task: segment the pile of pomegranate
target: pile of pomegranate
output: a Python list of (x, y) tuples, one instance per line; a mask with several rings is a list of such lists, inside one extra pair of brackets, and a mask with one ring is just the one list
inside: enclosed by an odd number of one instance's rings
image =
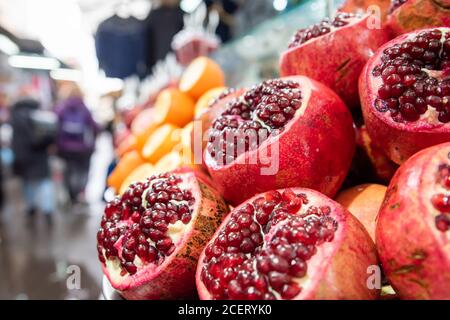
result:
[[(336, 15), (296, 32), (280, 59), (280, 78), (265, 80), (253, 87), (228, 90), (211, 100), (209, 108), (198, 118), (205, 133), (202, 167), (186, 168), (142, 178), (106, 205), (97, 236), (98, 256), (108, 281), (126, 299), (230, 299), (235, 300), (378, 299), (383, 297), (381, 283), (388, 283), (398, 299), (450, 299), (450, 6), (446, 1), (432, 0), (349, 0)], [(379, 4), (382, 13), (376, 26), (374, 13), (365, 10)]]

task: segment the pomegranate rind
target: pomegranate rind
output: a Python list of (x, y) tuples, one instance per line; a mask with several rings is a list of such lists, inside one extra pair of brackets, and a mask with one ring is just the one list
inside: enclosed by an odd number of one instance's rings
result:
[(395, 36), (414, 31), (419, 29), (435, 27), (450, 27), (450, 4), (444, 0), (436, 0), (432, 1), (428, 0), (410, 0), (401, 5), (388, 15), (386, 24), (391, 33)]
[[(383, 113), (378, 111), (374, 106), (377, 96), (377, 92), (381, 82), (380, 78), (376, 78), (372, 75), (372, 71), (380, 62), (380, 58), (384, 50), (392, 46), (415, 36), (421, 32), (434, 29), (425, 29), (402, 35), (388, 42), (379, 48), (373, 57), (366, 64), (359, 78), (359, 89), (361, 105), (366, 127), (369, 134), (375, 144), (379, 146), (392, 161), (398, 164), (402, 164), (412, 155), (421, 150), (431, 146), (450, 141), (450, 124), (446, 123), (424, 121), (420, 120), (413, 122), (404, 122), (402, 123), (394, 121), (388, 112)], [(438, 28), (447, 32), (450, 32), (449, 28)]]
[[(338, 226), (332, 242), (325, 242), (317, 247), (317, 252), (308, 262), (308, 270), (305, 277), (310, 279), (307, 287), (303, 287), (301, 292), (293, 299), (298, 300), (330, 300), (359, 299), (368, 300), (377, 299), (379, 295), (379, 289), (370, 289), (367, 284), (368, 274), (368, 268), (378, 264), (375, 246), (369, 235), (362, 225), (354, 216), (338, 203), (314, 190), (303, 188), (290, 188), (295, 194), (304, 193), (313, 204), (320, 201), (320, 205), (331, 206), (331, 216), (337, 221)], [(196, 274), (196, 282), (199, 298), (203, 300), (211, 300), (211, 296), (201, 279), (201, 273), (205, 256), (205, 249), (200, 256)], [(231, 212), (224, 220), (210, 241), (211, 244), (231, 218)], [(232, 212), (238, 211), (245, 205), (262, 196), (261, 194), (249, 199), (232, 210)], [(280, 189), (276, 191), (282, 193), (285, 189)]]
[[(335, 91), (344, 101), (349, 108), (353, 109), (357, 108), (359, 104), (357, 83), (358, 85), (358, 78), (365, 64), (373, 54), (379, 47), (390, 39), (389, 34), (384, 28), (369, 28), (370, 21), (374, 19), (370, 14), (366, 14), (364, 17), (334, 30), (329, 33), (310, 40), (296, 47), (290, 48), (281, 55), (280, 64), (280, 72), (281, 76), (304, 75), (321, 82)], [(358, 35), (358, 41), (355, 41), (355, 35)]]
[[(298, 82), (302, 92), (302, 105), (295, 116), (286, 126), (283, 132), (276, 136), (267, 138), (256, 150), (243, 153), (232, 163), (222, 166), (217, 165), (210, 155), (205, 150), (204, 158), (210, 174), (219, 191), (232, 205), (236, 205), (258, 193), (270, 190), (291, 187), (304, 187), (317, 190), (331, 197), (335, 195), (341, 186), (350, 167), (355, 148), (355, 134), (351, 115), (344, 103), (332, 90), (320, 83), (304, 76), (281, 78)], [(261, 168), (270, 169), (269, 165), (278, 163), (278, 168), (273, 173), (268, 170), (268, 174), (262, 174)], [(264, 158), (265, 163), (251, 160)]]
[(136, 274), (129, 276), (118, 282), (111, 277), (108, 268), (103, 264), (103, 271), (112, 285), (125, 299), (134, 300), (177, 299), (191, 299), (196, 297), (195, 282), (195, 271), (199, 255), (206, 244), (229, 211), (228, 207), (221, 196), (211, 185), (204, 174), (182, 168), (173, 172), (180, 176), (186, 176), (182, 179), (188, 179), (191, 192), (196, 195), (197, 199), (192, 218), (174, 252), (165, 258), (164, 262), (158, 267), (152, 265), (138, 270)]
[(376, 240), (379, 256), (385, 273), (390, 283), (401, 298), (406, 299), (450, 299), (450, 236), (436, 229), (433, 213), (437, 211), (432, 207), (431, 200), (435, 174), (439, 165), (443, 162), (449, 163), (450, 143), (445, 143), (423, 150), (416, 154), (401, 166), (393, 178), (388, 188), (385, 199), (379, 213), (376, 230)]

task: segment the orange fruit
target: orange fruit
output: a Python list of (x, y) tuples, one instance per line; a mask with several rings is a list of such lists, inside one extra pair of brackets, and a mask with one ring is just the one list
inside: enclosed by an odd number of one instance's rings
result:
[[(192, 133), (194, 126), (194, 122), (190, 122), (190, 123), (180, 130), (180, 140), (179, 144), (174, 147), (173, 151), (175, 151), (179, 153), (181, 157), (184, 164), (186, 165), (193, 164), (194, 162), (194, 156), (192, 150)], [(201, 156), (200, 154), (200, 158), (201, 160)]]
[(138, 150), (141, 150), (148, 138), (153, 132), (162, 122), (162, 120), (158, 113), (152, 108), (148, 108), (150, 109), (145, 109), (138, 114), (133, 121), (131, 125), (131, 130), (132, 134), (136, 137), (136, 146)]
[(126, 177), (132, 172), (135, 168), (144, 163), (144, 161), (141, 156), (137, 151), (130, 151), (123, 156), (119, 161), (114, 169), (109, 176), (107, 180), (107, 184), (111, 187), (118, 191)]
[(142, 150), (142, 155), (144, 159), (154, 164), (159, 161), (159, 159), (169, 152), (179, 143), (180, 139), (179, 128), (171, 124), (164, 124), (156, 129), (149, 137)]
[(116, 153), (119, 158), (120, 158), (126, 153), (137, 149), (137, 140), (135, 136), (133, 135), (129, 135), (121, 142), (120, 143), (116, 149)]
[(196, 100), (200, 98), (205, 92), (213, 88), (224, 86), (225, 82), (223, 71), (217, 63), (211, 59), (206, 57), (198, 57), (191, 62), (182, 75), (179, 85), (179, 89), (189, 95)]
[(366, 229), (373, 240), (375, 241), (375, 236), (376, 218), (379, 210), (384, 199), (387, 187), (379, 184), (363, 184), (345, 190), (339, 193), (335, 200), (341, 204), (361, 222)]
[(177, 89), (170, 88), (162, 91), (158, 96), (155, 102), (154, 108), (158, 118), (163, 123), (169, 123), (177, 126), (182, 127), (188, 123), (192, 120), (194, 116), (194, 112), (195, 104), (191, 97), (182, 92)]
[(152, 165), (148, 163), (144, 163), (139, 166), (132, 171), (124, 180), (120, 188), (120, 190), (119, 194), (123, 194), (130, 185), (135, 182), (140, 182), (151, 176), (154, 172), (153, 166)]
[(195, 106), (195, 112), (194, 117), (196, 118), (200, 116), (204, 111), (208, 109), (209, 106), (212, 101), (220, 96), (227, 88), (225, 87), (218, 87), (209, 90), (202, 95), (198, 100)]
[(171, 151), (164, 156), (155, 164), (154, 169), (157, 174), (164, 172), (171, 171), (183, 165), (183, 160), (181, 154), (176, 151)]

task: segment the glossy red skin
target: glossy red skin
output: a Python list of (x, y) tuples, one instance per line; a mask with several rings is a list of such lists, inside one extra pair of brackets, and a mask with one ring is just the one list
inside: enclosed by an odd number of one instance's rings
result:
[(366, 26), (374, 18), (369, 15), (365, 15), (363, 19), (350, 23), (346, 26), (339, 28), (335, 31), (308, 41), (300, 46), (289, 49), (282, 54), (280, 62), (280, 72), (281, 76), (299, 75), (304, 75), (323, 83), (332, 89), (343, 99), (347, 106), (351, 109), (357, 108), (359, 104), (358, 90), (357, 86), (358, 82), (358, 78), (365, 64), (368, 60), (379, 47), (390, 39), (389, 34), (384, 28), (375, 29), (370, 29)]
[(431, 196), (422, 196), (430, 186), (423, 183), (424, 177), (436, 174), (438, 165), (437, 159), (449, 162), (450, 143), (445, 143), (421, 151), (412, 157), (400, 167), (388, 188), (384, 202), (379, 212), (376, 233), (376, 240), (379, 256), (385, 273), (391, 284), (400, 297), (406, 299), (450, 299), (450, 237), (443, 232), (436, 230), (433, 213), (430, 209), (431, 201)]
[(271, 154), (274, 142), (279, 144), (278, 157), (278, 173), (271, 175), (261, 175), (261, 168), (266, 166), (260, 163), (249, 164), (250, 152), (239, 155), (246, 158), (245, 162), (240, 164), (234, 162), (225, 166), (216, 166), (206, 151), (204, 158), (210, 174), (219, 191), (232, 205), (236, 205), (258, 193), (274, 189), (299, 186), (317, 190), (331, 197), (337, 193), (349, 169), (355, 148), (355, 135), (352, 125), (352, 117), (342, 100), (330, 89), (318, 82), (302, 76), (288, 78), (300, 83), (303, 104), (310, 89), (311, 95), (303, 115), (298, 116), (290, 121), (281, 134), (265, 141), (252, 153)]
[[(378, 264), (375, 247), (369, 235), (362, 225), (354, 216), (338, 203), (313, 190), (302, 188), (291, 188), (296, 193), (305, 193), (309, 199), (312, 195), (321, 199), (321, 205), (328, 205), (332, 208), (331, 213), (333, 217), (339, 224), (332, 243), (323, 244), (333, 248), (325, 254), (322, 246), (318, 246), (318, 251), (308, 263), (308, 277), (311, 271), (311, 263), (314, 258), (317, 269), (313, 271), (315, 279), (311, 282), (312, 287), (305, 287), (295, 299), (300, 300), (342, 300), (346, 299), (365, 300), (376, 299), (379, 295), (379, 290), (375, 289), (369, 290), (366, 283), (368, 277), (367, 268)], [(211, 300), (211, 296), (201, 280), (201, 274), (205, 252), (203, 251), (199, 259), (196, 276), (196, 281), (199, 298), (203, 300)], [(230, 213), (217, 230), (210, 242), (215, 239), (231, 217)], [(240, 205), (232, 211), (238, 210), (244, 205), (251, 202), (262, 195), (257, 195)]]
[(361, 104), (364, 118), (367, 130), (374, 143), (380, 147), (392, 161), (400, 165), (415, 153), (423, 149), (443, 142), (450, 141), (450, 123), (431, 123), (420, 120), (413, 122), (398, 123), (392, 119), (388, 112), (382, 113), (376, 110), (373, 105), (377, 97), (378, 84), (374, 82), (374, 78), (371, 73), (375, 66), (379, 64), (379, 60), (383, 50), (397, 43), (401, 43), (410, 35), (424, 31), (423, 30), (400, 36), (383, 45), (367, 63), (362, 72), (359, 81), (359, 88)]
[(393, 36), (397, 36), (406, 33), (425, 28), (438, 27), (450, 27), (450, 2), (447, 0), (409, 0), (401, 5), (388, 15), (386, 24), (387, 28), (391, 31)]
[(102, 264), (103, 271), (109, 280), (111, 284), (125, 299), (132, 300), (179, 299), (192, 299), (196, 297), (195, 282), (195, 271), (198, 258), (204, 246), (214, 233), (229, 210), (222, 198), (214, 188), (210, 184), (209, 178), (203, 174), (187, 169), (183, 168), (175, 171), (178, 174), (193, 174), (198, 184), (199, 192), (197, 196), (201, 198), (194, 224), (190, 231), (184, 235), (184, 241), (182, 246), (177, 247), (176, 252), (165, 259), (163, 263), (159, 268), (158, 272), (154, 272), (148, 268), (144, 268), (122, 282), (116, 282), (110, 277), (108, 268)]

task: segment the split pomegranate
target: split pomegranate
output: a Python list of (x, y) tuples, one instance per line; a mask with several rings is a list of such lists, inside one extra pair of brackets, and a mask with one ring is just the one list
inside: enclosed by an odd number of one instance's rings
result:
[(450, 299), (450, 182), (450, 143), (446, 142), (421, 151), (413, 156), (400, 167), (388, 188), (384, 202), (379, 212), (376, 233), (376, 240), (380, 259), (386, 275), (392, 285), (401, 298), (408, 299)]
[(409, 32), (425, 28), (450, 26), (450, 2), (447, 0), (392, 0), (387, 19), (387, 26), (395, 36)]
[(298, 76), (265, 81), (228, 102), (225, 110), (213, 123), (204, 157), (208, 170), (221, 194), (234, 206), (256, 194), (273, 189), (295, 186), (300, 186), (315, 189), (331, 197), (337, 192), (345, 177), (350, 165), (355, 146), (351, 115), (339, 97), (331, 90), (322, 84), (303, 76)]
[[(299, 75), (305, 75), (323, 83), (335, 91), (346, 103), (349, 108), (356, 108), (359, 104), (357, 85), (359, 75), (367, 61), (380, 46), (389, 40), (388, 33), (379, 26), (371, 26), (374, 22), (374, 17), (369, 14), (361, 16), (349, 13), (339, 12), (333, 20), (326, 18), (320, 23), (298, 31), (289, 45), (289, 49), (282, 54), (280, 62), (280, 72), (282, 76)], [(355, 42), (355, 35), (359, 36)]]
[(450, 140), (450, 28), (434, 28), (411, 33), (399, 37), (382, 46), (368, 62), (361, 75), (359, 83), (359, 89), (363, 114), (368, 132), (372, 139), (387, 155), (393, 161), (400, 164), (416, 152), (426, 147)]
[(200, 256), (196, 277), (199, 296), (202, 299), (370, 299), (377, 298), (378, 289), (367, 289), (367, 267), (377, 264), (375, 247), (366, 230), (350, 213), (337, 203), (320, 193), (309, 189), (297, 188), (289, 188), (266, 192), (251, 198), (233, 210), (226, 218)]
[(132, 184), (122, 196), (107, 204), (97, 236), (97, 246), (99, 258), (102, 263), (104, 272), (115, 289), (121, 292), (122, 296), (127, 299), (171, 299), (195, 297), (195, 269), (198, 258), (203, 247), (213, 234), (227, 212), (228, 208), (220, 196), (199, 173), (195, 173), (188, 170), (182, 170), (172, 173), (165, 173), (151, 177), (144, 182)]

